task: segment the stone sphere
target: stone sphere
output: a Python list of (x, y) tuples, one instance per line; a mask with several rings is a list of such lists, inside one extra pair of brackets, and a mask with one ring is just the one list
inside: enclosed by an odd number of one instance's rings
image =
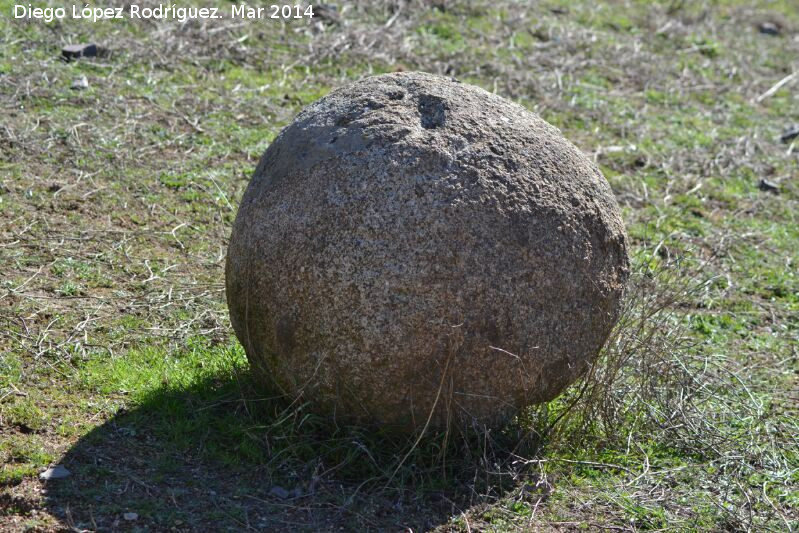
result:
[(598, 168), (552, 126), (523, 107), (484, 90), (453, 79), (411, 72), (373, 76), (339, 89), (305, 108), (275, 139), (261, 159), (241, 202), (230, 240), (226, 269), (227, 298), (233, 327), (246, 352), (255, 376), (273, 392), (308, 403), (317, 412), (333, 415), (338, 421), (411, 430), (500, 425), (524, 406), (551, 400), (585, 371), (598, 354), (617, 319), (629, 268), (626, 235), (614, 195)]

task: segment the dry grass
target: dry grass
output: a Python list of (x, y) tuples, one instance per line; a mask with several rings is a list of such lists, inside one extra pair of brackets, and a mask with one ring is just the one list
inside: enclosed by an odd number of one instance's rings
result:
[[(791, 529), (796, 516), (792, 505), (773, 501), (769, 493), (789, 494), (793, 489), (794, 451), (798, 446), (797, 419), (782, 407), (767, 385), (752, 379), (755, 363), (737, 361), (725, 354), (704, 351), (692, 329), (691, 314), (684, 308), (697, 301), (714, 280), (701, 275), (707, 265), (689, 266), (676, 259), (652, 269), (647, 261), (634, 277), (628, 294), (626, 309), (600, 358), (585, 378), (571, 390), (571, 397), (553, 411), (549, 405), (534, 414), (550, 447), (580, 450), (584, 445), (624, 451), (625, 457), (639, 456), (641, 465), (625, 461), (627, 467), (611, 464), (593, 465), (626, 472), (625, 491), (647, 494), (657, 489), (676, 471), (690, 466), (652, 468), (648, 454), (652, 451), (695, 458), (713, 467), (709, 481), (717, 488), (706, 492), (722, 515), (725, 526), (739, 531)], [(746, 483), (753, 478), (764, 480), (759, 486)]]

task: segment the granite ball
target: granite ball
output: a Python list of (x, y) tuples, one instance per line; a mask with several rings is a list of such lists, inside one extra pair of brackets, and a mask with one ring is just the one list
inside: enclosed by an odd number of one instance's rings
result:
[(230, 238), (226, 267), (226, 289), (231, 321), (257, 379), (272, 393), (306, 402), (312, 410), (334, 417), (339, 422), (395, 428), (402, 431), (445, 430), (454, 426), (497, 427), (526, 406), (551, 400), (582, 375), (596, 358), (618, 318), (629, 267), (627, 236), (614, 195), (597, 166), (550, 124), (522, 106), (459, 80), (422, 73), (404, 72), (369, 77), (336, 90), (306, 108), (275, 138), (260, 160), (243, 197)]

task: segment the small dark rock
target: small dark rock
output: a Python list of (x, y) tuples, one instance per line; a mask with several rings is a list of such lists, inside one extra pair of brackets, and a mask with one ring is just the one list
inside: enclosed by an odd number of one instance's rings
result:
[(532, 31), (532, 35), (537, 39), (542, 42), (547, 42), (551, 40), (549, 33), (542, 27), (539, 27)]
[(773, 182), (766, 179), (760, 179), (759, 184), (758, 182), (758, 187), (761, 191), (774, 193), (775, 194), (779, 194), (779, 185)]
[(799, 136), (799, 124), (795, 124), (785, 129), (781, 135), (780, 140), (785, 143), (794, 139)]
[(328, 23), (339, 23), (341, 18), (338, 5), (332, 4), (318, 4), (314, 6), (314, 17), (322, 20)]
[(90, 43), (85, 43), (81, 44), (73, 44), (67, 45), (62, 48), (62, 58), (69, 61), (83, 57), (95, 57), (98, 53), (98, 48), (96, 44)]
[(766, 21), (761, 23), (758, 28), (760, 33), (770, 35), (779, 35), (781, 31), (780, 27), (775, 23), (770, 21)]

